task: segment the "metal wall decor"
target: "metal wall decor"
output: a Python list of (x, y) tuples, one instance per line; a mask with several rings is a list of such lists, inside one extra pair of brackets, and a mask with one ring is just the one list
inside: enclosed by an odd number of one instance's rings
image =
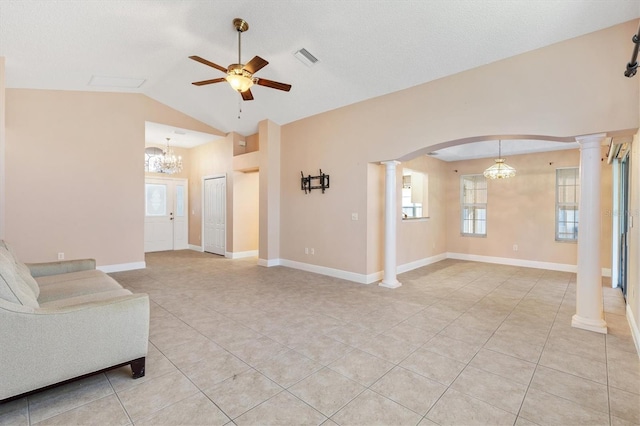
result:
[[(314, 176), (310, 176), (312, 175), (305, 176), (301, 170), (301, 190), (304, 190), (305, 194), (310, 193), (312, 189), (321, 189), (323, 194), (325, 191), (325, 189), (329, 188), (330, 184), (330, 179), (328, 174), (324, 174), (320, 168), (319, 171), (320, 175)], [(318, 181), (314, 186), (312, 183), (313, 181)]]

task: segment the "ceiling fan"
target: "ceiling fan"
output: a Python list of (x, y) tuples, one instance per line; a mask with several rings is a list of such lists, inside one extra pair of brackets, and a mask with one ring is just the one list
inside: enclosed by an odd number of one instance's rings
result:
[(243, 100), (248, 101), (254, 99), (250, 89), (254, 84), (288, 92), (291, 88), (291, 85), (277, 82), (257, 77), (253, 75), (269, 63), (258, 55), (245, 64), (241, 63), (241, 34), (249, 29), (248, 23), (240, 18), (234, 18), (233, 24), (238, 33), (238, 63), (232, 64), (227, 68), (223, 67), (198, 56), (189, 56), (189, 58), (223, 72), (228, 76), (219, 78), (195, 82), (191, 83), (197, 86), (212, 84), (226, 81), (230, 84), (232, 88), (240, 93)]

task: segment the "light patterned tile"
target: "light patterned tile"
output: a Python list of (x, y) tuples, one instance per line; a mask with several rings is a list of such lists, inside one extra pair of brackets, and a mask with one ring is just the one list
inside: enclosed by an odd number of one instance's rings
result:
[(516, 418), (515, 414), (512, 414), (486, 403), (449, 388), (427, 414), (426, 418), (440, 425), (464, 425), (468, 426), (479, 425), (513, 425)]
[(605, 425), (609, 424), (609, 418), (608, 414), (586, 408), (578, 404), (534, 388), (530, 388), (528, 391), (519, 414), (522, 417), (532, 422), (542, 425)]
[(343, 357), (331, 363), (328, 367), (337, 372), (365, 386), (369, 386), (394, 367), (394, 364), (377, 357), (368, 353), (355, 349), (347, 354)]
[(333, 414), (363, 391), (365, 387), (328, 368), (324, 368), (308, 377), (290, 388), (289, 392), (301, 399), (329, 418)]
[(22, 398), (22, 399), (2, 404), (0, 404), (0, 426), (29, 426), (28, 412), (27, 407), (27, 398)]
[(314, 360), (323, 365), (327, 365), (351, 351), (353, 348), (329, 337), (325, 336), (318, 336), (310, 340), (295, 346), (294, 349), (305, 356)]
[(400, 365), (401, 366), (445, 385), (450, 385), (464, 368), (465, 364), (449, 358), (422, 349), (415, 352), (405, 359)]
[(124, 409), (116, 396), (113, 394), (54, 416), (35, 424), (39, 426), (43, 426), (94, 425), (98, 426), (107, 425), (126, 425), (130, 424), (130, 420)]
[(237, 417), (282, 391), (281, 387), (260, 373), (254, 370), (249, 370), (236, 376), (232, 377), (217, 385), (203, 392), (230, 418), (233, 419)]
[(162, 426), (185, 425), (225, 425), (231, 420), (213, 403), (205, 396), (201, 392), (158, 411), (154, 414), (140, 421), (136, 422), (136, 426)]
[(608, 413), (609, 409), (609, 398), (606, 385), (605, 385), (573, 375), (541, 366), (538, 366), (531, 382), (531, 387), (569, 400), (588, 408)]
[(130, 417), (135, 422), (149, 416), (158, 411), (174, 403), (198, 393), (198, 389), (180, 372), (174, 372), (160, 377), (130, 388), (118, 392), (118, 396)]
[(104, 374), (98, 374), (84, 379), (59, 386), (34, 394), (28, 397), (29, 403), (29, 417), (31, 423), (36, 423), (69, 410), (104, 397), (113, 393), (113, 389), (106, 378)]
[(469, 366), (467, 366), (457, 378), (450, 388), (488, 403), (505, 411), (517, 414), (526, 393), (527, 386), (504, 378), (500, 376)]
[(468, 363), (474, 356), (480, 350), (481, 346), (477, 344), (473, 344), (443, 336), (439, 334), (430, 340), (421, 347), (421, 350), (427, 350), (456, 360), (463, 363)]
[(369, 390), (366, 390), (343, 408), (331, 418), (337, 423), (343, 425), (360, 425), (364, 426), (377, 425), (403, 425), (412, 426), (417, 424), (421, 419), (420, 415), (393, 401)]
[(289, 351), (271, 358), (256, 365), (256, 369), (284, 388), (287, 388), (321, 369), (322, 365), (293, 350)]
[(396, 367), (370, 387), (370, 389), (422, 415), (426, 413), (447, 389), (444, 385), (401, 367)]
[(501, 376), (519, 383), (528, 385), (535, 370), (536, 364), (528, 362), (518, 358), (485, 349), (481, 349), (470, 362), (469, 365)]
[(220, 352), (209, 356), (202, 360), (182, 368), (182, 372), (186, 376), (201, 390), (210, 388), (230, 377), (240, 374), (251, 368), (245, 363), (233, 355), (226, 352)]
[(640, 394), (626, 392), (615, 388), (611, 388), (610, 392), (611, 414), (616, 417), (635, 424), (640, 424)]
[(607, 384), (607, 374), (606, 363), (597, 361), (568, 353), (551, 349), (545, 349), (540, 359), (539, 364), (546, 367), (572, 374), (603, 384)]
[(325, 425), (330, 426), (331, 422), (319, 412), (292, 395), (285, 390), (234, 420), (234, 423), (239, 426), (245, 426), (263, 425), (267, 426), (298, 425), (302, 426), (309, 425)]

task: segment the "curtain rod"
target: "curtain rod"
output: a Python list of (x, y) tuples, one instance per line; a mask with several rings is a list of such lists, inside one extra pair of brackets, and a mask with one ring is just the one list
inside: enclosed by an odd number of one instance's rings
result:
[(640, 27), (638, 33), (632, 37), (632, 40), (635, 45), (633, 51), (631, 61), (627, 64), (625, 73), (623, 74), (627, 77), (632, 77), (636, 74), (638, 66), (639, 65), (637, 61), (638, 53), (640, 45)]

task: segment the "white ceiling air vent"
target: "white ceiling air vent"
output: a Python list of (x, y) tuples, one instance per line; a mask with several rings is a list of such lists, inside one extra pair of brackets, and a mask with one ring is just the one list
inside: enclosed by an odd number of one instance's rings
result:
[(624, 159), (628, 153), (630, 148), (632, 137), (620, 137), (618, 138), (611, 138), (607, 155), (607, 161), (609, 165), (615, 159)]
[(308, 51), (304, 48), (301, 48), (301, 49), (294, 53), (294, 56), (304, 64), (309, 67), (311, 67), (315, 65), (318, 61), (318, 59)]

